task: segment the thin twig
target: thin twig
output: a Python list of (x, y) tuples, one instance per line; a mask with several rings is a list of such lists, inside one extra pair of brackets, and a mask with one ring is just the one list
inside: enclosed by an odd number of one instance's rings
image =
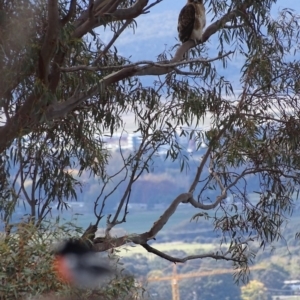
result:
[(140, 61), (138, 62), (125, 65), (118, 66), (96, 67), (83, 65), (71, 67), (65, 67), (59, 68), (63, 72), (72, 72), (84, 70), (89, 71), (113, 70), (123, 69), (135, 67), (142, 65), (143, 65), (142, 68), (146, 68), (152, 66), (162, 68), (171, 68), (173, 67), (196, 63), (207, 63), (215, 61), (221, 59), (234, 53), (234, 51), (230, 51), (226, 53), (217, 57), (209, 59), (201, 58), (191, 60), (183, 61), (176, 62), (164, 61), (158, 63), (151, 61)]
[(92, 64), (92, 66), (93, 66), (97, 65), (98, 61), (104, 56), (114, 43), (120, 35), (127, 27), (133, 20), (134, 19), (128, 19), (130, 20), (126, 20), (126, 21), (122, 26), (114, 35), (110, 42), (108, 43), (104, 49), (98, 56)]

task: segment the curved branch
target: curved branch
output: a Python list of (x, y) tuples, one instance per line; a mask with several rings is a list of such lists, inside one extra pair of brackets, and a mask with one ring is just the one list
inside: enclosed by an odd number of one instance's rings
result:
[(170, 217), (174, 214), (177, 208), (180, 203), (187, 203), (192, 196), (192, 194), (190, 193), (184, 193), (180, 195), (171, 203), (171, 204), (168, 208), (158, 220), (159, 221), (154, 222), (154, 223), (152, 227), (149, 232), (147, 232), (149, 235), (148, 240), (151, 239), (153, 239), (157, 234), (164, 226), (168, 221)]
[(208, 258), (212, 258), (216, 260), (221, 260), (232, 261), (240, 263), (246, 262), (246, 258), (241, 260), (233, 257), (228, 257), (225, 255), (219, 255), (214, 253), (210, 253), (198, 255), (192, 255), (181, 258), (174, 257), (169, 255), (154, 248), (147, 244), (141, 244), (141, 246), (147, 250), (147, 251), (167, 260), (174, 263), (183, 263), (189, 260), (199, 259)]
[(183, 193), (176, 198), (167, 209), (163, 214), (153, 225), (151, 229), (147, 232), (140, 234), (133, 234), (126, 236), (116, 238), (102, 239), (104, 238), (97, 239), (101, 241), (99, 244), (96, 239), (94, 246), (95, 250), (100, 252), (114, 248), (119, 247), (127, 243), (132, 242), (139, 245), (145, 245), (150, 240), (154, 239), (155, 237), (168, 221), (170, 217), (174, 214), (177, 208), (180, 203), (187, 203), (192, 196), (190, 193)]
[(80, 38), (87, 33), (93, 29), (100, 26), (114, 21), (123, 20), (127, 20), (132, 19), (137, 17), (142, 13), (144, 8), (148, 5), (148, 0), (138, 0), (134, 5), (129, 8), (125, 9), (118, 9), (114, 12), (110, 13), (109, 12), (101, 13), (101, 15), (96, 14), (94, 18), (85, 20), (83, 23), (76, 28), (72, 36), (74, 38)]

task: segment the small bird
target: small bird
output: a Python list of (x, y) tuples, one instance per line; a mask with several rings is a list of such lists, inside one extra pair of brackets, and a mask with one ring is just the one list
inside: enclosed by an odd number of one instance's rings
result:
[(54, 269), (59, 279), (80, 288), (97, 288), (103, 285), (104, 282), (108, 283), (116, 273), (111, 267), (108, 262), (104, 261), (99, 254), (91, 249), (88, 244), (80, 240), (71, 239), (60, 244), (54, 251), (55, 256), (54, 261)]

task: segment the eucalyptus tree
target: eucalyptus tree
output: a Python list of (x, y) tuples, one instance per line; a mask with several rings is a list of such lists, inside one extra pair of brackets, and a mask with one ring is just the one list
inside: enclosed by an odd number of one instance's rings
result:
[[(0, 95), (1, 115), (0, 138), (1, 160), (0, 166), (1, 204), (2, 217), (8, 232), (10, 218), (17, 203), (24, 201), (31, 207), (30, 220), (39, 226), (49, 214), (53, 202), (65, 207), (68, 200), (75, 198), (81, 185), (81, 175), (85, 173), (101, 178), (99, 185), (99, 196), (95, 201), (95, 222), (88, 232), (93, 234), (103, 216), (101, 208), (123, 179), (109, 192), (105, 191), (114, 175), (107, 174), (106, 165), (109, 154), (102, 139), (104, 132), (114, 133), (122, 127), (122, 115), (132, 113), (141, 141), (139, 148), (128, 156), (124, 156), (120, 171), (126, 178), (127, 187), (114, 214), (108, 217), (105, 237), (93, 239), (95, 250), (102, 251), (132, 242), (170, 261), (179, 262), (205, 257), (228, 260), (245, 271), (254, 254), (250, 251), (252, 242), (262, 247), (280, 237), (280, 229), (291, 212), (298, 193), (299, 180), (299, 107), (300, 69), (296, 54), (299, 49), (299, 16), (290, 8), (279, 11), (275, 19), (271, 13), (276, 0), (205, 0), (208, 24), (197, 46), (194, 41), (188, 41), (161, 54), (157, 61), (134, 61), (119, 54), (121, 50), (113, 46), (127, 28), (132, 28), (132, 35), (141, 15), (150, 13), (154, 6), (159, 7), (163, 0), (87, 0), (9, 1), (3, 0), (0, 7), (0, 54), (1, 74)], [(180, 159), (182, 168), (188, 161), (175, 137), (179, 128), (182, 135), (190, 136), (207, 146), (189, 188), (176, 197), (149, 230), (143, 233), (114, 238), (109, 235), (113, 227), (126, 221), (131, 191), (141, 174), (148, 171), (151, 160), (162, 145), (169, 145), (168, 156), (175, 160)], [(150, 246), (148, 242), (155, 238), (181, 203), (194, 208), (194, 218), (211, 218), (215, 230), (220, 232), (226, 249), (204, 254), (179, 258), (170, 256)], [(237, 73), (239, 89), (233, 87), (232, 78), (223, 72), (237, 57), (242, 65)], [(101, 26), (112, 32), (112, 39), (104, 44), (98, 30)], [(254, 191), (246, 184), (251, 175), (258, 179), (260, 190)], [(211, 121), (210, 129), (206, 131), (199, 129), (203, 119), (208, 117)], [(142, 76), (151, 76), (154, 84), (150, 87), (142, 84)], [(214, 188), (219, 195), (207, 202), (207, 192)], [(254, 205), (248, 197), (252, 191), (258, 194), (258, 202)], [(217, 38), (218, 45), (209, 43), (212, 38)], [(188, 58), (184, 55), (188, 49), (190, 53)], [(228, 203), (230, 197), (235, 200)]]

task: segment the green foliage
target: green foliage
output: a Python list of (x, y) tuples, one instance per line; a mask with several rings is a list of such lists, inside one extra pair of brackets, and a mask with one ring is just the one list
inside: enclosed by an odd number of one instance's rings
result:
[(43, 228), (38, 231), (35, 225), (24, 220), (24, 222), (17, 224), (11, 228), (11, 233), (7, 236), (2, 236), (0, 243), (0, 259), (1, 271), (0, 275), (2, 282), (0, 290), (1, 299), (23, 299), (30, 295), (36, 295), (46, 293), (52, 291), (58, 291), (63, 289), (63, 285), (58, 280), (52, 269), (53, 265), (53, 256), (51, 252), (51, 245), (64, 237), (73, 236), (76, 228), (72, 223), (67, 223), (62, 226), (58, 226), (58, 223), (43, 224)]
[(55, 244), (63, 239), (74, 237), (80, 238), (79, 234), (83, 231), (73, 223), (69, 222), (60, 225), (58, 219), (56, 222), (42, 223), (39, 229), (33, 224), (25, 221), (18, 224), (11, 228), (11, 232), (9, 236), (1, 235), (0, 246), (0, 278), (2, 283), (0, 287), (0, 299), (38, 299), (39, 296), (43, 297), (47, 295), (56, 299), (62, 297), (86, 299), (94, 299), (97, 295), (106, 300), (121, 299), (140, 299), (144, 290), (138, 285), (133, 277), (128, 275), (120, 276), (115, 278), (100, 290), (79, 290), (59, 281), (53, 269), (53, 256), (52, 251)]
[[(106, 242), (98, 248), (103, 251), (129, 241), (126, 236), (119, 240), (111, 238), (110, 232), (113, 227), (126, 221), (135, 185), (155, 167), (154, 158), (162, 147), (167, 147), (164, 158), (177, 162), (182, 177), (191, 170), (189, 164), (198, 163), (184, 183), (178, 178), (182, 203), (196, 209), (193, 219), (208, 218), (213, 230), (219, 234), (222, 248), (214, 253), (227, 260), (231, 260), (239, 280), (246, 273), (249, 264), (256, 256), (250, 245), (254, 242), (262, 248), (282, 238), (281, 229), (293, 212), (294, 201), (298, 198), (300, 182), (299, 127), (299, 62), (295, 54), (299, 48), (300, 17), (291, 9), (282, 9), (275, 18), (271, 13), (276, 0), (237, 1), (211, 0), (204, 2), (212, 18), (212, 22), (198, 46), (191, 49), (192, 61), (182, 61), (184, 45), (158, 55), (158, 62), (134, 62), (120, 55), (122, 49), (117, 49), (113, 44), (127, 26), (134, 31), (139, 21), (135, 19), (162, 1), (131, 0), (117, 1), (55, 1), (29, 0), (15, 1), (3, 0), (0, 5), (0, 66), (1, 74), (0, 97), (0, 209), (3, 228), (9, 232), (16, 208), (23, 205), (30, 209), (29, 220), (37, 229), (15, 253), (11, 250), (21, 241), (16, 235), (5, 241), (3, 250), (9, 254), (4, 264), (15, 275), (8, 278), (8, 293), (24, 289), (27, 274), (32, 267), (21, 260), (21, 251), (28, 251), (27, 257), (31, 257), (32, 237), (44, 233), (43, 225), (55, 207), (61, 210), (68, 209), (68, 201), (77, 199), (90, 178), (97, 178), (97, 196), (89, 201), (94, 203), (95, 228), (104, 216), (104, 207), (115, 195), (118, 209), (107, 217), (105, 237)], [(132, 152), (119, 151), (119, 168), (113, 172), (108, 171), (109, 152), (103, 140), (106, 131), (111, 135), (124, 128), (122, 118), (125, 114), (132, 114), (140, 143)], [(136, 242), (144, 245), (156, 236), (179, 206), (180, 199), (170, 184), (167, 197), (159, 184), (152, 183), (145, 192), (152, 193), (159, 203), (168, 201), (171, 205), (154, 224), (153, 228), (140, 235), (132, 235)], [(178, 136), (192, 138), (198, 150), (205, 145), (201, 158), (193, 160), (178, 141)], [(111, 42), (105, 45), (95, 30), (99, 27), (104, 28), (113, 35)], [(236, 57), (241, 61), (240, 70), (236, 70), (235, 79), (225, 71)], [(146, 75), (157, 76), (152, 85), (146, 86), (139, 78)], [(207, 130), (200, 127), (209, 116), (211, 127)], [(248, 181), (252, 176), (257, 179), (256, 187), (249, 186)], [(249, 194), (258, 194), (258, 200), (254, 204)], [(122, 294), (127, 288), (127, 284), (116, 289)], [(41, 289), (46, 291), (51, 289), (48, 281)], [(17, 230), (28, 231), (27, 222)], [(37, 246), (45, 250), (44, 242)], [(218, 43), (206, 42), (214, 38)], [(11, 266), (15, 260), (19, 266)], [(162, 202), (158, 197), (166, 197)]]
[(268, 298), (266, 294), (266, 290), (264, 286), (261, 282), (254, 280), (252, 280), (245, 286), (241, 288), (242, 292), (242, 299), (245, 300), (257, 300), (261, 299), (264, 300), (268, 300)]

